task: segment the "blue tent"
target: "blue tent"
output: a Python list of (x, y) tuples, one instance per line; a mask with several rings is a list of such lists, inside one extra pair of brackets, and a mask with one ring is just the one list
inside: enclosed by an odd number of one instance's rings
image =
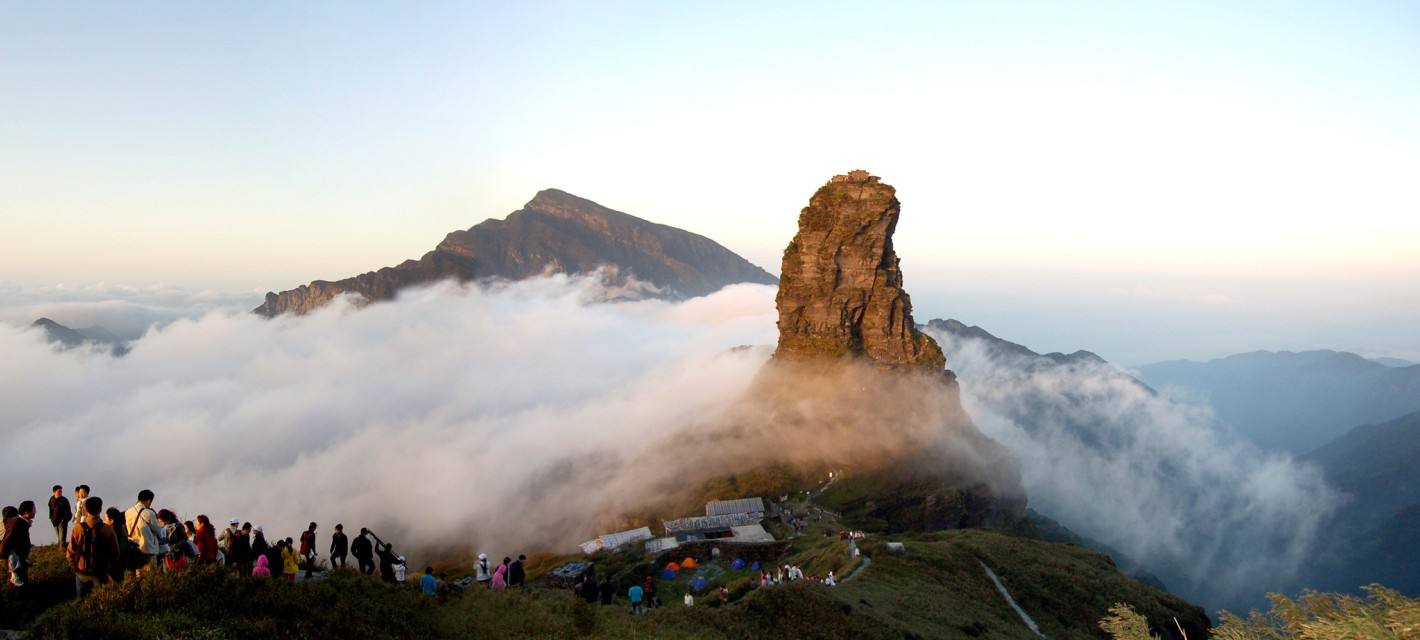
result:
[(729, 567), (733, 570), (739, 570), (745, 568), (745, 562), (741, 559), (736, 558)]
[(691, 586), (692, 590), (697, 592), (702, 591), (706, 588), (707, 582), (704, 577), (697, 577), (692, 581)]
[(757, 572), (761, 570), (761, 564), (759, 561), (755, 561), (752, 566), (751, 568), (752, 570)]
[(667, 580), (674, 580), (676, 577), (676, 572), (672, 570), (667, 568), (662, 571), (661, 575), (662, 579)]

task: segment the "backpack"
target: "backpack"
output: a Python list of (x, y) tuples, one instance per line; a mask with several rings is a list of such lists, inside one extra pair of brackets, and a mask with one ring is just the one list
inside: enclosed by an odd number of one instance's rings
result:
[(69, 564), (76, 572), (82, 575), (90, 574), (94, 570), (95, 558), (95, 543), (98, 533), (97, 528), (90, 527), (87, 523), (80, 521), (81, 533), (78, 541), (71, 540), (66, 553)]

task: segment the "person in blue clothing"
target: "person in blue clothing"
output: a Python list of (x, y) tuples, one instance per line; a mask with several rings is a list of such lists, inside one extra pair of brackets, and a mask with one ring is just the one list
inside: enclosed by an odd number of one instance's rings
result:
[(436, 597), (438, 594), (438, 580), (435, 578), (432, 566), (427, 566), (425, 572), (420, 581), (420, 588), (423, 594), (430, 597)]
[(628, 598), (631, 604), (631, 614), (636, 615), (643, 613), (642, 603), (644, 594), (643, 588), (638, 584), (632, 586), (628, 592)]

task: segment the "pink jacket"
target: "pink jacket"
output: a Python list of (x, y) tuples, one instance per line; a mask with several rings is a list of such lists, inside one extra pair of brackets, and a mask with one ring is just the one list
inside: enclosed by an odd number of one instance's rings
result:
[(252, 572), (252, 576), (265, 577), (272, 577), (268, 565), (268, 558), (264, 555), (259, 555), (256, 565)]
[(492, 584), (491, 586), (494, 591), (504, 591), (506, 587), (506, 579), (505, 575), (507, 570), (506, 566), (500, 564), (495, 571), (492, 580)]

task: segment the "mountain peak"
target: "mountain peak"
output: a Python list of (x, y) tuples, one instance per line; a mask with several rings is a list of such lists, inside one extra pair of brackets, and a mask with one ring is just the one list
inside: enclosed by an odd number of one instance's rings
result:
[(942, 371), (946, 359), (935, 341), (917, 330), (912, 318), (910, 297), (902, 287), (902, 275), (891, 239), (901, 211), (894, 189), (862, 169), (836, 176), (817, 190), (799, 216), (799, 231), (784, 252), (777, 303), (780, 335), (775, 358), (798, 359), (850, 356), (864, 357), (880, 365)]
[(775, 277), (704, 236), (632, 216), (558, 189), (543, 189), (522, 208), (503, 219), (489, 219), (466, 230), (454, 231), (423, 257), (334, 282), (320, 280), (280, 293), (271, 292), (254, 312), (270, 317), (289, 312), (304, 314), (346, 293), (356, 294), (361, 304), (394, 298), (402, 288), (448, 279), (463, 281), (491, 278), (519, 280), (549, 273), (588, 274), (606, 267), (617, 284), (651, 285), (632, 287), (649, 295), (674, 298), (704, 295), (731, 284), (744, 282), (774, 284)]

